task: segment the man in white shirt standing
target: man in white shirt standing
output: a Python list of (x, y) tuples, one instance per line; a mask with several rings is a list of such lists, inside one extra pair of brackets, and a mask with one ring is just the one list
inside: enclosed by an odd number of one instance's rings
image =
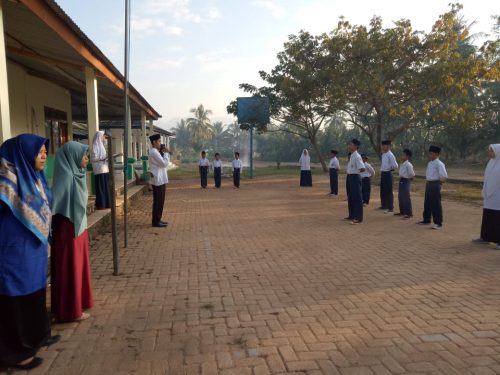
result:
[(152, 225), (154, 227), (160, 227), (158, 228), (166, 227), (169, 223), (161, 221), (162, 217), (166, 191), (166, 185), (168, 182), (168, 178), (167, 169), (169, 162), (168, 158), (164, 158), (160, 153), (161, 143), (161, 137), (159, 134), (155, 134), (149, 137), (152, 145), (152, 147), (149, 153), (149, 162), (150, 172), (153, 176), (152, 180), (153, 194)]
[(338, 196), (338, 173), (340, 168), (339, 161), (337, 157), (338, 152), (335, 150), (331, 150), (330, 155), (331, 153), (331, 157), (329, 165), (330, 188), (331, 190), (329, 194), (329, 195), (334, 197)]
[(233, 176), (233, 183), (235, 188), (240, 188), (240, 178), (242, 167), (242, 163), (238, 156), (240, 156), (239, 152), (235, 152), (235, 158), (232, 162)]
[(382, 143), (381, 168), (380, 192), (381, 204), (381, 208), (387, 213), (393, 212), (394, 207), (393, 184), (393, 177), (392, 172), (398, 168), (398, 164), (394, 155), (390, 149), (391, 147), (391, 140), (383, 140)]
[(348, 205), (349, 215), (345, 220), (351, 220), (352, 225), (360, 224), (363, 220), (363, 211), (362, 190), (360, 174), (366, 170), (360, 154), (358, 152), (360, 141), (354, 138), (349, 145), (350, 156), (346, 171), (347, 175)]
[(417, 224), (427, 225), (431, 223), (431, 215), (434, 223), (431, 229), (442, 229), (443, 217), (441, 199), (441, 185), (448, 177), (445, 164), (438, 159), (442, 148), (430, 145), (428, 156), (430, 160), (428, 163), (426, 171), (426, 185), (424, 203), (423, 220)]
[(400, 181), (399, 182), (398, 196), (399, 206), (400, 212), (393, 215), (403, 216), (403, 219), (410, 219), (413, 215), (412, 208), (412, 204), (410, 195), (411, 189), (411, 181), (415, 175), (414, 169), (412, 165), (409, 160), (411, 158), (412, 154), (411, 150), (407, 149), (404, 149), (401, 158), (402, 164), (400, 165), (399, 172)]

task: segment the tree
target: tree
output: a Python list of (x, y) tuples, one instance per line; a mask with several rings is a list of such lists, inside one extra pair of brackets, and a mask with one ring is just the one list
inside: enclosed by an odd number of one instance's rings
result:
[(212, 141), (212, 146), (215, 152), (221, 152), (221, 148), (225, 148), (227, 141), (229, 137), (228, 129), (224, 126), (222, 122), (218, 121), (213, 124), (211, 129)]
[(178, 150), (179, 154), (189, 153), (192, 149), (191, 134), (184, 119), (181, 119), (177, 124), (172, 130), (176, 134), (175, 140), (175, 144)]
[(196, 150), (200, 150), (206, 146), (207, 142), (211, 137), (212, 133), (211, 121), (209, 117), (212, 113), (212, 111), (204, 108), (204, 107), (201, 103), (199, 106), (190, 110), (194, 117), (188, 118), (187, 121), (187, 128), (189, 129), (192, 139), (193, 146)]
[[(327, 100), (326, 81), (326, 67), (319, 48), (319, 39), (302, 30), (298, 35), (291, 35), (284, 45), (284, 50), (277, 55), (279, 64), (269, 73), (263, 71), (259, 72), (261, 78), (268, 84), (261, 88), (245, 83), (239, 85), (241, 89), (255, 96), (268, 96), (270, 103), (271, 117), (279, 130), (300, 136), (308, 140), (322, 165), (322, 169), (326, 172), (327, 168), (324, 158), (319, 149), (318, 138), (319, 131), (331, 115), (329, 104)], [(236, 107), (233, 102), (228, 107), (228, 113), (235, 113)]]
[[(463, 21), (459, 14), (462, 7), (458, 4), (452, 4), (450, 11), (440, 16), (430, 33), (414, 32), (409, 20), (396, 21), (393, 28), (383, 29), (381, 18), (375, 17), (371, 20), (370, 27), (350, 25), (347, 21), (341, 20), (335, 30), (323, 39), (324, 56), (328, 63), (330, 77), (329, 81), (332, 106), (332, 111), (341, 109), (348, 117), (351, 122), (366, 134), (373, 148), (379, 153), (382, 138), (394, 139), (412, 127), (420, 126), (429, 115), (443, 114), (448, 103), (460, 95), (464, 95), (471, 86), (477, 86), (488, 70), (482, 55), (472, 51), (465, 53), (462, 49), (467, 43), (470, 28)], [(457, 114), (465, 109), (458, 105), (453, 108)], [(453, 107), (447, 107), (451, 115)]]

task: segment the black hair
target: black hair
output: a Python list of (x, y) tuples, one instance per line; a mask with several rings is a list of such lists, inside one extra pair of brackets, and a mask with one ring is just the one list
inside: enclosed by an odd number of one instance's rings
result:
[(331, 153), (336, 155), (339, 153), (337, 151), (332, 149), (330, 152)]
[(240, 156), (240, 153), (239, 152), (235, 152), (235, 156), (236, 155)]

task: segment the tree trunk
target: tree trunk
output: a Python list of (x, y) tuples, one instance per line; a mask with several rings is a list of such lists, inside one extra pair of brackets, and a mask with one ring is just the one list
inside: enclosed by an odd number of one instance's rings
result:
[(314, 150), (318, 156), (320, 162), (322, 166), (322, 170), (326, 173), (328, 171), (326, 163), (323, 156), (320, 151), (317, 142), (316, 137), (312, 136), (310, 139), (311, 144)]

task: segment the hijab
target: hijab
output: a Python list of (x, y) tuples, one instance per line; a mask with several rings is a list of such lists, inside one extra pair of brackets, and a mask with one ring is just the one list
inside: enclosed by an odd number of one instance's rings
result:
[(74, 224), (75, 238), (79, 236), (87, 227), (87, 218), (86, 213), (88, 197), (86, 174), (86, 170), (80, 166), (82, 160), (88, 150), (88, 146), (74, 141), (69, 141), (62, 146), (57, 152), (55, 158), (53, 185), (53, 192), (54, 198), (52, 210), (54, 215), (60, 214), (66, 217)]
[(12, 212), (16, 219), (34, 234), (43, 244), (47, 244), (50, 231), (51, 216), (50, 207), (52, 198), (44, 172), (35, 170), (35, 161), (43, 145), (48, 149), (49, 140), (34, 134), (22, 134), (4, 142), (0, 147), (0, 199)]
[(495, 155), (494, 158), (490, 159), (486, 167), (484, 176), (483, 195), (486, 199), (490, 197), (500, 188), (500, 144), (491, 144), (489, 147), (492, 149)]
[(93, 138), (92, 149), (91, 162), (94, 163), (99, 161), (103, 161), (107, 158), (107, 154), (106, 149), (104, 145), (103, 139), (104, 135), (104, 131), (97, 131), (94, 136)]
[(299, 162), (305, 161), (306, 163), (309, 162), (310, 162), (310, 157), (307, 149), (304, 149), (299, 160)]

